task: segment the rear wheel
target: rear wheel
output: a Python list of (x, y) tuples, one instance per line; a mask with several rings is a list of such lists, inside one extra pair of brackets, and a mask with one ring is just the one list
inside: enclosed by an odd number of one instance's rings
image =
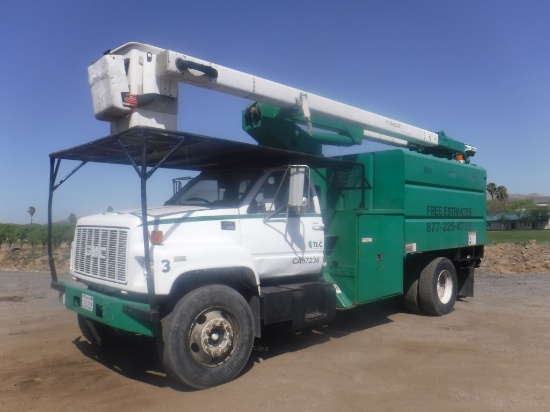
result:
[(419, 280), (415, 279), (409, 287), (406, 292), (404, 296), (404, 304), (408, 311), (412, 313), (419, 314), (423, 313), (423, 311), (419, 301), (418, 290)]
[(223, 285), (208, 285), (195, 290), (184, 296), (175, 307), (171, 314), (162, 321), (162, 360), (168, 373), (177, 380), (192, 387), (200, 389), (218, 385), (234, 379), (241, 371), (248, 361), (254, 341), (253, 317), (249, 305), (241, 295), (233, 289)]
[(456, 271), (454, 265), (449, 259), (440, 257), (435, 259), (426, 266), (422, 271), (419, 278), (418, 295), (420, 303), (423, 309), (428, 315), (439, 316), (450, 313), (453, 309), (456, 301), (458, 285)]

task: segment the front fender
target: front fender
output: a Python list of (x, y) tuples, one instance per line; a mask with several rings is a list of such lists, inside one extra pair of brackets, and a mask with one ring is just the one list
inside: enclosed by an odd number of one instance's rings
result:
[(259, 294), (259, 276), (252, 256), (246, 248), (234, 243), (225, 243), (211, 244), (207, 247), (165, 248), (157, 245), (154, 250), (155, 291), (159, 295), (169, 295), (173, 285), (179, 278), (187, 273), (220, 273), (224, 270), (231, 269), (238, 269), (249, 274), (247, 279)]

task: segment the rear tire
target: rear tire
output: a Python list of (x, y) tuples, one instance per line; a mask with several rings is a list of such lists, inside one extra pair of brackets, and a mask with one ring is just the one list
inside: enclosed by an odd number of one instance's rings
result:
[(233, 289), (224, 285), (208, 285), (190, 292), (181, 299), (170, 314), (162, 322), (162, 347), (160, 354), (167, 372), (175, 379), (194, 388), (203, 389), (222, 384), (234, 379), (241, 371), (248, 361), (254, 342), (254, 320), (249, 305), (241, 295)]
[(457, 296), (458, 285), (456, 271), (452, 262), (446, 258), (439, 257), (430, 262), (421, 272), (419, 280), (418, 293), (420, 304), (426, 313), (433, 316), (441, 316), (449, 313), (453, 310)]
[(404, 304), (407, 310), (413, 313), (418, 314), (422, 314), (423, 312), (422, 308), (420, 304), (418, 295), (419, 279), (415, 279), (408, 289), (404, 297)]

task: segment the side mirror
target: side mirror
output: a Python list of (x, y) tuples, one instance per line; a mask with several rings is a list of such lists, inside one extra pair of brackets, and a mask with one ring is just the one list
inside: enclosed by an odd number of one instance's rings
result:
[[(287, 206), (295, 208), (296, 212), (300, 213), (301, 208), (308, 206), (309, 202), (309, 187), (306, 188), (306, 182), (309, 182), (309, 167), (301, 165), (294, 165), (290, 166), (289, 165), (290, 177), (289, 198)], [(306, 175), (308, 178), (306, 181)]]
[(179, 178), (174, 178), (172, 179), (173, 187), (173, 195), (177, 195), (175, 194), (178, 193), (184, 185), (184, 181), (188, 182), (189, 181), (193, 178), (191, 177), (183, 177)]

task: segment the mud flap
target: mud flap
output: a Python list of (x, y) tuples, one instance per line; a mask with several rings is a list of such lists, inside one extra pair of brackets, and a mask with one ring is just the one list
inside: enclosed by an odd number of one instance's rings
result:
[(457, 274), (459, 286), (458, 297), (474, 297), (474, 277), (475, 265), (473, 264), (468, 267), (469, 268), (461, 269), (457, 270)]

